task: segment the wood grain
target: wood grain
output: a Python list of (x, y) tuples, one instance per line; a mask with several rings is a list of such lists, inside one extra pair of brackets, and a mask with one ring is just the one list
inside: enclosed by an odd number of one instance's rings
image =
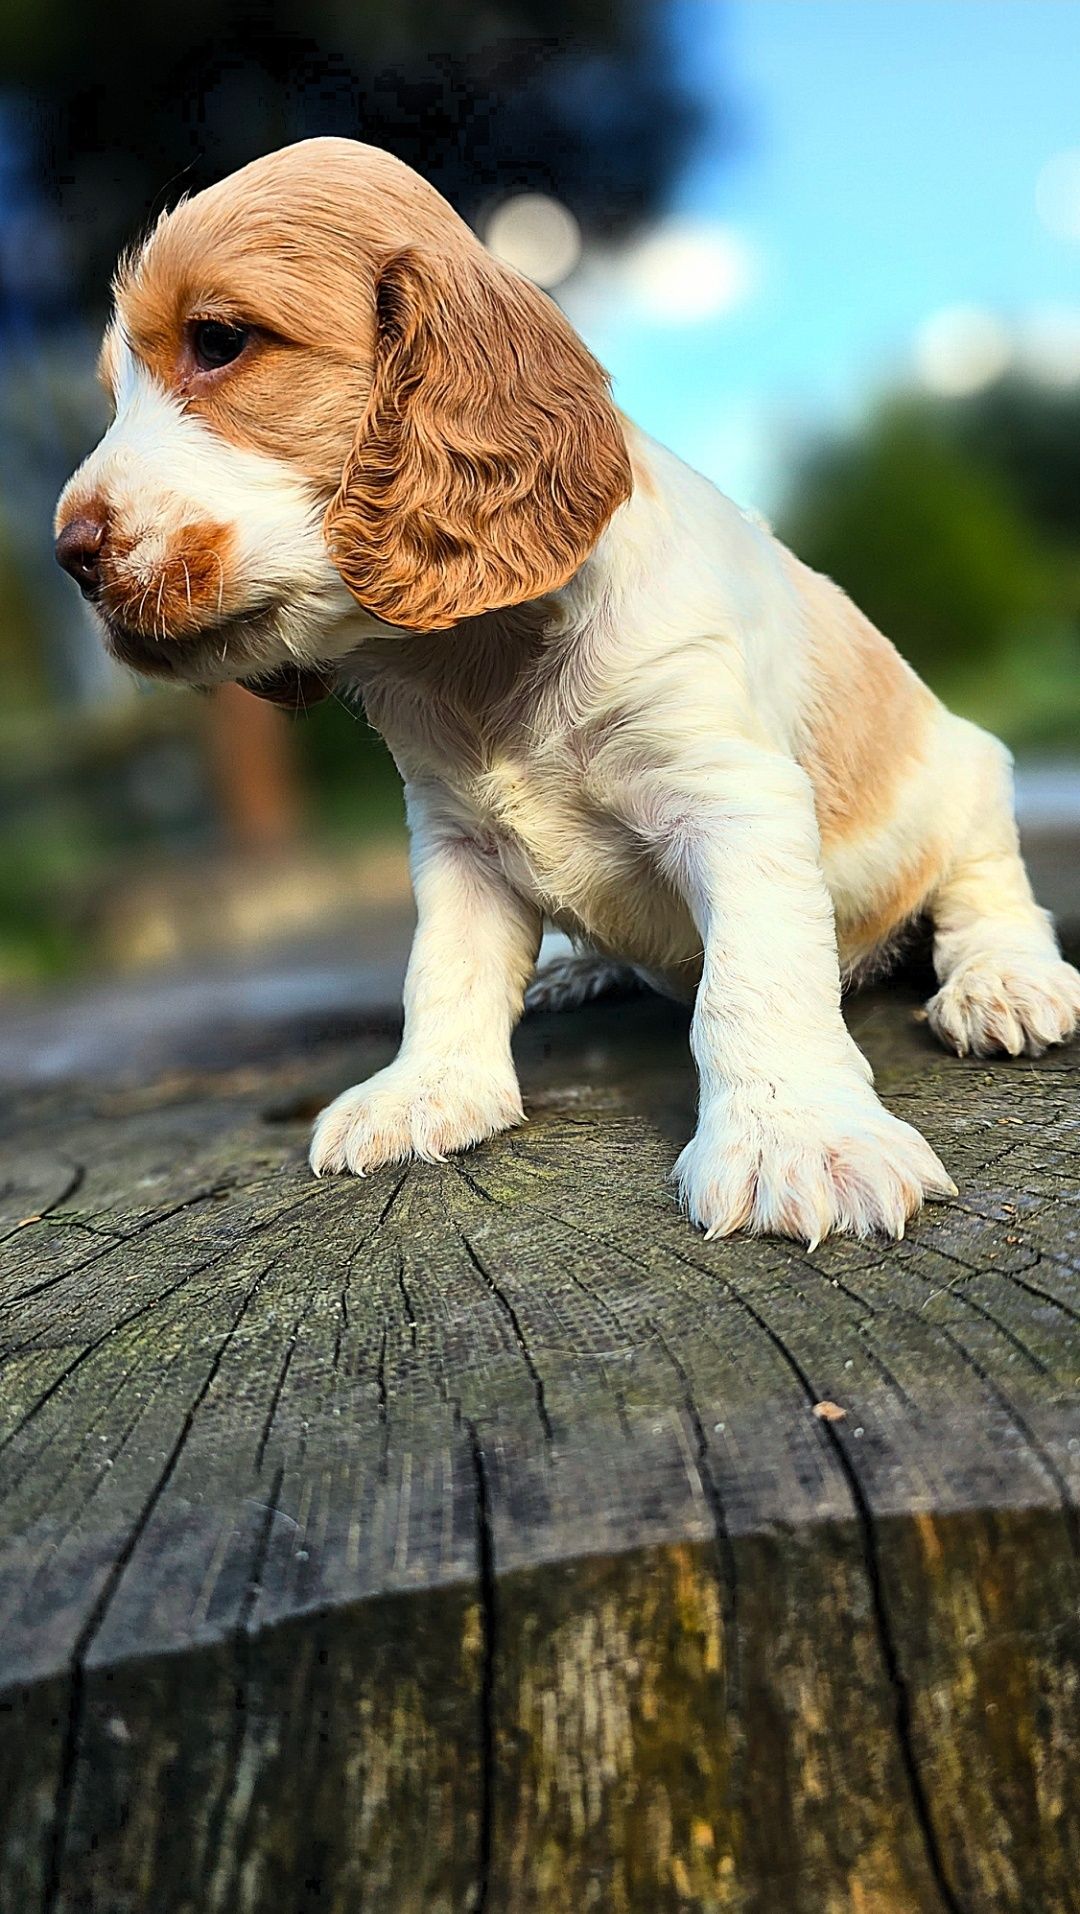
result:
[(303, 1164), (308, 1115), (328, 1094), (385, 1062), (394, 1045), (384, 1021), (235, 1040), (201, 1030), (167, 1075), (18, 1091), (3, 1115), (0, 1226), (3, 1363), (0, 1385), (0, 1905), (7, 1914), (356, 1914), (984, 1914), (1053, 1914), (1080, 1907), (1080, 1521), (1080, 1057), (1001, 1065), (950, 1060), (931, 1046), (903, 985), (856, 999), (850, 1013), (890, 1104), (924, 1129), (958, 1179), (960, 1199), (928, 1211), (901, 1245), (705, 1243), (676, 1214), (666, 1180), (694, 1105), (682, 1014), (649, 999), (526, 1024), (519, 1045), (529, 1125), (453, 1163), (316, 1185)]

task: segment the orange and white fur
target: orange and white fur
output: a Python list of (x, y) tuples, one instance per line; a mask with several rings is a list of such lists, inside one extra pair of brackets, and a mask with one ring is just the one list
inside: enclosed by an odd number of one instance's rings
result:
[(121, 269), (101, 362), (116, 418), (58, 504), (58, 554), (95, 605), (113, 652), (149, 675), (206, 685), (230, 678), (294, 703), (331, 685), (358, 693), (405, 778), (418, 918), (397, 1060), (322, 1112), (310, 1151), (315, 1173), (364, 1172), (414, 1155), (437, 1160), (523, 1120), (510, 1040), (533, 977), (545, 920), (576, 946), (533, 985), (541, 1003), (583, 1002), (623, 969), (694, 1001), (691, 1042), (700, 1078), (699, 1123), (676, 1168), (688, 1215), (713, 1236), (744, 1228), (817, 1242), (829, 1231), (900, 1234), (925, 1197), (954, 1189), (927, 1141), (883, 1106), (841, 1015), (841, 976), (869, 966), (917, 913), (933, 918), (938, 989), (927, 1009), (933, 1030), (958, 1053), (1036, 1053), (1073, 1035), (1080, 1013), (1080, 975), (1063, 961), (1019, 859), (1006, 751), (943, 707), (835, 585), (801, 565), (762, 525), (615, 412), (604, 376), (556, 306), (485, 250), (430, 185), (386, 154), (352, 142), (317, 139), (266, 157), (172, 211)]

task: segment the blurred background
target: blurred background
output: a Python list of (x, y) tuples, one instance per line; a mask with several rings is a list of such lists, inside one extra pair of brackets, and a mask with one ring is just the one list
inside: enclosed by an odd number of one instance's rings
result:
[(742, 503), (762, 510), (806, 560), (840, 580), (948, 701), (1003, 734), (1018, 753), (1026, 823), (1049, 837), (1065, 907), (1080, 816), (1080, 19), (1073, 0), (402, 0), (189, 0), (181, 10), (125, 0), (0, 0), (0, 993), (103, 972), (161, 972), (299, 952), (330, 965), (360, 935), (396, 954), (408, 916), (400, 791), (383, 749), (356, 714), (335, 703), (292, 721), (234, 689), (214, 697), (142, 687), (106, 661), (78, 595), (51, 560), (51, 513), (58, 489), (105, 423), (93, 367), (114, 256), (164, 206), (286, 140), (333, 131), (385, 145), (431, 178), (491, 245), (550, 290), (612, 372), (619, 404)]

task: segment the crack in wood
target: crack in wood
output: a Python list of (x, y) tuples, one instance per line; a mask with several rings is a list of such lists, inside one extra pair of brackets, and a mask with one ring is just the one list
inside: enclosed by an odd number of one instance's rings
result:
[(273, 1265), (272, 1261), (255, 1277), (217, 1349), (206, 1374), (188, 1408), (166, 1461), (124, 1544), (119, 1549), (98, 1596), (76, 1640), (69, 1677), (69, 1701), (62, 1746), (54, 1823), (46, 1872), (42, 1914), (54, 1914), (62, 1883), (62, 1866), (77, 1766), (86, 1658), (137, 1547), (175, 1471), (195, 1423), (196, 1416), (213, 1385), (237, 1327)]
[(480, 1680), (478, 1696), (481, 1787), (477, 1857), (477, 1884), (470, 1914), (487, 1914), (494, 1845), (497, 1756), (494, 1699), (498, 1630), (496, 1571), (489, 1484), (483, 1446), (474, 1422), (465, 1421), (474, 1475), (477, 1540), (477, 1566), (482, 1635)]
[(553, 1438), (552, 1422), (547, 1408), (544, 1382), (532, 1356), (519, 1316), (505, 1293), (468, 1238), (462, 1233), (461, 1239), (466, 1255), (494, 1298), (510, 1328), (532, 1383), (537, 1413), (546, 1439), (550, 1442)]
[[(70, 1165), (68, 1180), (60, 1192), (40, 1209), (33, 1218), (34, 1223), (40, 1223), (52, 1216), (81, 1189), (85, 1180), (86, 1170), (83, 1164)], [(26, 1222), (20, 1222), (0, 1237), (0, 1248), (22, 1232), (26, 1226)], [(14, 1191), (15, 1185), (9, 1183), (4, 1189), (4, 1200)]]
[(213, 1188), (195, 1193), (162, 1211), (154, 1212), (129, 1231), (116, 1234), (101, 1250), (56, 1272), (41, 1282), (13, 1292), (5, 1298), (7, 1308), (32, 1299), (108, 1258), (122, 1248), (136, 1242), (145, 1235), (160, 1228), (182, 1213), (214, 1199), (232, 1186), (218, 1185)]
[[(49, 1402), (94, 1354), (122, 1331), (152, 1312), (197, 1277), (216, 1267), (232, 1253), (231, 1245), (184, 1271), (176, 1281), (154, 1295), (136, 1309), (120, 1317), (98, 1336), (86, 1344), (42, 1393), (15, 1425), (0, 1441), (0, 1454), (16, 1440)], [(249, 1228), (248, 1238), (274, 1227), (290, 1214), (312, 1200), (310, 1196), (306, 1196)]]

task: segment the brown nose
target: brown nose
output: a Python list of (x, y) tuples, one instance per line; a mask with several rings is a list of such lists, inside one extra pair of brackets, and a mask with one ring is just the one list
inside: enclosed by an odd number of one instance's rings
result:
[(84, 595), (91, 596), (100, 584), (100, 557), (107, 527), (103, 519), (86, 515), (74, 518), (61, 531), (56, 541), (55, 554), (58, 562), (77, 582)]

